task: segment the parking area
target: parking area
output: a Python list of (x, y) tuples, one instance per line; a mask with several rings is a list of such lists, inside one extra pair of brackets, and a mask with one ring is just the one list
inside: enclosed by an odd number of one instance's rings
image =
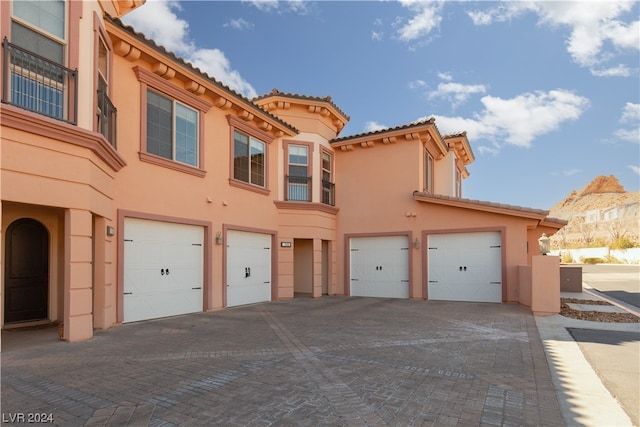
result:
[(295, 299), (125, 325), (98, 332), (90, 341), (72, 344), (56, 341), (57, 330), (2, 332), (2, 412), (5, 423), (14, 414), (50, 413), (54, 425), (141, 425), (160, 426), (183, 425), (347, 425), (352, 426), (409, 425), (563, 425), (564, 423), (535, 321), (528, 310), (517, 305), (336, 297)]

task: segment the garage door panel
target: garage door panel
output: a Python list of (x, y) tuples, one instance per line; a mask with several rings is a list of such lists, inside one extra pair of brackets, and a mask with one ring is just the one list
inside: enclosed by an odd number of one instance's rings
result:
[(143, 320), (203, 311), (204, 235), (204, 228), (199, 226), (128, 218), (125, 221), (124, 270), (124, 299), (123, 304), (124, 322)]
[(428, 238), (428, 298), (435, 300), (469, 301), (488, 302), (502, 302), (502, 270), (501, 265), (502, 259), (501, 236), (499, 232), (475, 232), (473, 233), (458, 233), (431, 235)]
[(272, 236), (268, 234), (230, 230), (227, 234), (227, 270), (226, 274), (227, 286), (227, 307), (263, 302), (271, 300), (271, 271), (272, 255), (271, 244)]
[(350, 239), (350, 283), (352, 296), (361, 296), (391, 298), (409, 298), (408, 273), (408, 238), (404, 236), (384, 236), (382, 237), (354, 237)]

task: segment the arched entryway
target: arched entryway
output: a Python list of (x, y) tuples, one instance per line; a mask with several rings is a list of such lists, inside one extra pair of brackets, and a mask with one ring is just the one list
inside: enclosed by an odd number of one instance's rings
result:
[(48, 315), (49, 269), (49, 236), (46, 228), (38, 221), (28, 218), (22, 218), (11, 223), (7, 229), (5, 241), (4, 320), (4, 324), (46, 319)]

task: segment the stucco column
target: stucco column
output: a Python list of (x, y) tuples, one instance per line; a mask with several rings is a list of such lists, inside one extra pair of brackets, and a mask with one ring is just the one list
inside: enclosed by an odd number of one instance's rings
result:
[(64, 339), (70, 342), (81, 341), (91, 338), (93, 334), (92, 307), (92, 215), (89, 211), (73, 209), (66, 209), (64, 219), (64, 299)]
[(317, 298), (322, 297), (322, 239), (313, 239), (313, 279), (312, 294), (313, 298)]
[(107, 235), (106, 230), (111, 223), (102, 217), (95, 217), (94, 222), (94, 256), (93, 279), (93, 327), (103, 329), (109, 328), (115, 321), (115, 287), (113, 263), (114, 249), (112, 241), (113, 237)]
[(560, 272), (559, 257), (555, 256), (544, 256), (541, 255), (532, 257), (531, 278), (531, 309), (534, 315), (547, 315), (560, 313)]

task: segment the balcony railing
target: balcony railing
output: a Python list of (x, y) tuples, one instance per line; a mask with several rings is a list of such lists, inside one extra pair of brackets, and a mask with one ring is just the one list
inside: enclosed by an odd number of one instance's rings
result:
[(311, 202), (311, 177), (286, 176), (287, 196), (287, 201), (304, 201)]
[(2, 102), (9, 104), (56, 119), (75, 124), (77, 120), (77, 70), (72, 70), (8, 42), (6, 37), (2, 41), (3, 53), (3, 63)]
[(106, 90), (98, 90), (98, 130), (113, 147), (115, 149), (117, 148), (116, 139), (116, 120), (117, 110), (106, 94)]
[(322, 180), (322, 203), (333, 206), (335, 205), (335, 184), (325, 180)]

